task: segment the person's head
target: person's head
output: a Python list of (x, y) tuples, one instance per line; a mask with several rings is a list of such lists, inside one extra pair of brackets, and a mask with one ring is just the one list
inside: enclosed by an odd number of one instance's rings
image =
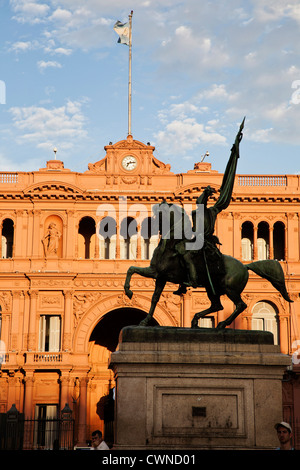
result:
[(97, 430), (92, 433), (92, 446), (94, 447), (98, 447), (102, 441), (102, 432), (99, 430)]
[(280, 443), (280, 447), (287, 448), (291, 445), (292, 431), (292, 429), (288, 422), (280, 422), (275, 425), (275, 428), (277, 432), (278, 439)]

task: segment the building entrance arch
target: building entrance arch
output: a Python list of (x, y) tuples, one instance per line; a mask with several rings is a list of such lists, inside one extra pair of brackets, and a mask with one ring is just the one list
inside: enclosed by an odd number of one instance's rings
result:
[[(113, 445), (113, 411), (114, 407), (112, 395), (113, 388), (115, 384), (113, 372), (108, 368), (108, 364), (111, 352), (115, 351), (117, 347), (121, 330), (126, 326), (139, 324), (146, 314), (143, 310), (135, 307), (121, 307), (112, 309), (103, 315), (93, 329), (89, 338), (89, 361), (90, 369), (88, 374), (89, 378), (88, 397), (89, 409), (87, 413), (88, 435), (94, 430), (99, 429), (103, 432), (106, 441), (109, 445)], [(158, 325), (157, 321), (153, 319), (152, 326)]]
[[(92, 332), (89, 340), (92, 341), (96, 344), (107, 348), (109, 351), (114, 352), (118, 344), (119, 336), (121, 331), (125, 326), (138, 325), (141, 320), (145, 318), (145, 312), (141, 309), (129, 307), (123, 307), (121, 308), (117, 308), (105, 314), (99, 321)], [(151, 326), (158, 326), (157, 322), (153, 317)]]

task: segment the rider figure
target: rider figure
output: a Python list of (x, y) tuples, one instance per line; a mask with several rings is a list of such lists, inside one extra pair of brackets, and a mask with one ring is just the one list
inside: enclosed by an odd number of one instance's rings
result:
[[(197, 209), (192, 211), (193, 232), (200, 236), (199, 230), (203, 230), (204, 243), (202, 248), (204, 251), (210, 267), (218, 265), (219, 271), (222, 267), (222, 256), (216, 244), (221, 244), (218, 239), (214, 234), (215, 223), (218, 212), (219, 214), (219, 209), (214, 206), (208, 208), (207, 205), (208, 198), (216, 192), (212, 187), (207, 186), (201, 195), (196, 199)], [(186, 250), (185, 239), (176, 244), (175, 250), (181, 255), (188, 273), (188, 282), (187, 282), (180, 286), (178, 290), (173, 293), (179, 295), (186, 292), (186, 285), (191, 286), (195, 288), (199, 286), (197, 278), (197, 272), (195, 264), (195, 258), (196, 250)], [(199, 208), (203, 205), (203, 210), (204, 220), (203, 227), (197, 227), (197, 222), (200, 221), (198, 214), (202, 209)]]
[[(234, 143), (231, 150), (231, 154), (225, 170), (220, 190), (220, 194), (215, 204), (207, 209), (207, 203), (208, 199), (215, 191), (210, 186), (206, 187), (202, 194), (198, 197), (196, 202), (198, 207), (192, 214), (193, 222), (193, 229), (196, 234), (199, 229), (195, 226), (197, 210), (200, 204), (203, 204), (204, 210), (204, 237), (203, 252), (205, 259), (208, 275), (210, 275), (210, 270), (215, 271), (215, 275), (221, 273), (223, 268), (222, 256), (217, 246), (220, 243), (217, 237), (213, 234), (217, 215), (229, 206), (232, 194), (236, 171), (237, 161), (239, 157), (239, 145), (242, 138), (242, 132), (244, 125), (245, 118), (241, 124)], [(185, 249), (186, 240), (183, 240), (175, 246), (177, 253), (181, 255), (187, 269), (189, 276), (187, 282), (180, 286), (174, 294), (179, 295), (186, 292), (186, 285), (191, 285), (195, 287), (199, 286), (197, 279), (197, 271), (194, 263), (195, 255), (195, 251)]]

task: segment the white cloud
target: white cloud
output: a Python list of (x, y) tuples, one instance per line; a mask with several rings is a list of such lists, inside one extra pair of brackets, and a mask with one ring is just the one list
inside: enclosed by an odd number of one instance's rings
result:
[(9, 50), (15, 52), (24, 52), (29, 50), (33, 48), (33, 43), (30, 41), (17, 41), (10, 46)]
[[(159, 98), (161, 92), (177, 97), (170, 105), (158, 105), (165, 109), (153, 109), (148, 113), (159, 117), (160, 127), (155, 136), (167, 151), (167, 143), (177, 154), (189, 147), (195, 149), (206, 139), (216, 138), (216, 143), (223, 143), (228, 130), (246, 115), (245, 138), (267, 142), (300, 141), (297, 125), (300, 107), (291, 102), (292, 94), (298, 90), (291, 88), (293, 82), (300, 79), (299, 57), (300, 53), (299, 33), (300, 11), (299, 0), (290, 0), (287, 4), (280, 0), (263, 0), (219, 2), (200, 2), (196, 0), (186, 0), (175, 4), (170, 0), (132, 0), (131, 8), (136, 9), (133, 16), (134, 62), (138, 74), (144, 65), (148, 88), (145, 94), (152, 88)], [(38, 47), (48, 55), (37, 63), (40, 71), (63, 67), (63, 59), (72, 60), (71, 54), (78, 48), (86, 53), (97, 48), (92, 58), (109, 57), (111, 67), (116, 56), (110, 52), (116, 45), (117, 38), (112, 27), (117, 19), (126, 20), (128, 13), (125, 9), (123, 0), (111, 2), (104, 0), (63, 0), (58, 1), (10, 0), (16, 20), (29, 23), (34, 35), (38, 28), (31, 23), (43, 22), (39, 29), (38, 46), (26, 36), (22, 36), (12, 46), (15, 52), (30, 51)], [(143, 87), (141, 76), (134, 76), (133, 80), (140, 80), (136, 88)], [(136, 109), (142, 109), (141, 103), (135, 95)], [(102, 86), (100, 71), (98, 86)]]
[(237, 100), (239, 96), (239, 92), (234, 92), (230, 93), (227, 89), (225, 85), (225, 84), (220, 83), (222, 84), (212, 84), (211, 87), (205, 90), (198, 93), (196, 97), (197, 100), (219, 100), (230, 101)]
[(52, 21), (58, 21), (69, 22), (72, 17), (72, 13), (68, 10), (60, 8), (57, 8), (52, 14), (49, 18)]
[(42, 61), (38, 61), (37, 65), (39, 70), (42, 72), (46, 69), (50, 67), (51, 68), (61, 68), (62, 66), (59, 62), (55, 61), (48, 61), (40, 60)]
[(158, 146), (167, 154), (179, 155), (183, 156), (188, 151), (197, 149), (205, 144), (224, 145), (226, 142), (226, 138), (217, 132), (214, 131), (212, 125), (206, 128), (202, 123), (198, 123), (195, 118), (186, 118), (182, 120), (174, 120), (168, 123), (163, 130), (157, 132), (155, 136)]
[(53, 52), (59, 54), (68, 56), (69, 55), (73, 52), (71, 51), (73, 50), (61, 47), (57, 47), (59, 48), (55, 48)]
[(13, 10), (16, 14), (14, 17), (18, 22), (23, 23), (29, 22), (30, 23), (38, 23), (42, 22), (47, 15), (50, 9), (49, 5), (45, 3), (39, 3), (34, 0), (33, 1), (21, 0), (9, 0)]
[(79, 141), (87, 137), (87, 132), (85, 128), (86, 119), (82, 111), (82, 105), (84, 101), (74, 101), (68, 100), (66, 104), (62, 106), (50, 109), (41, 106), (19, 107), (13, 107), (9, 109), (16, 129), (18, 133), (16, 140), (19, 144), (29, 143), (34, 144), (37, 148), (41, 148), (59, 146), (64, 149), (71, 148)]
[(255, 13), (258, 20), (264, 22), (278, 21), (279, 19), (288, 18), (292, 19), (298, 22), (300, 21), (300, 6), (298, 0), (290, 0), (287, 4), (281, 0), (255, 0), (254, 5)]

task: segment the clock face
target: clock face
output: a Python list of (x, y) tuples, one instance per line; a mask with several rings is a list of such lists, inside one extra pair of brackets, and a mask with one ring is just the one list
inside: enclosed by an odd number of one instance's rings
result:
[(122, 161), (122, 167), (126, 170), (131, 171), (135, 169), (137, 165), (137, 159), (133, 156), (127, 155), (129, 156), (125, 156)]

